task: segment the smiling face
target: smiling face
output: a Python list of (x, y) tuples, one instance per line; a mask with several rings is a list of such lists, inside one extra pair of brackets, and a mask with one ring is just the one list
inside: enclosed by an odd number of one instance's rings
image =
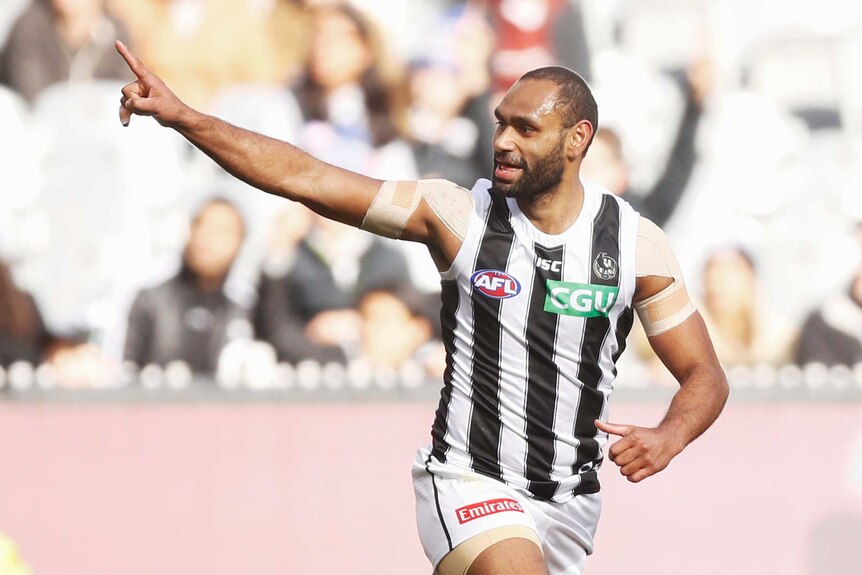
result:
[(562, 182), (567, 162), (566, 141), (572, 128), (564, 125), (564, 115), (556, 84), (549, 80), (521, 80), (511, 88), (495, 111), (497, 126), (493, 141), (495, 162), (492, 181), (494, 190), (508, 197), (514, 197), (530, 201), (555, 189)]

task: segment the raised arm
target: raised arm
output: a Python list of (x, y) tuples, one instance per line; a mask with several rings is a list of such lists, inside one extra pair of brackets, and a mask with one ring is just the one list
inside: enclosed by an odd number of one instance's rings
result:
[(665, 236), (654, 224), (642, 218), (638, 241), (638, 275), (635, 305), (653, 349), (681, 385), (665, 416), (656, 428), (596, 422), (600, 430), (622, 438), (609, 448), (609, 456), (629, 481), (638, 482), (662, 470), (690, 443), (712, 425), (724, 407), (728, 396), (728, 385), (702, 318), (689, 299), (678, 265)]
[[(405, 220), (394, 235), (390, 227), (374, 227), (374, 220), (363, 226), (374, 232), (426, 243), (438, 259), (434, 251), (453, 252), (445, 246), (452, 243), (451, 235), (416, 190), (415, 183), (384, 182), (328, 164), (287, 143), (236, 127), (219, 119), (199, 112), (186, 105), (120, 41), (115, 46), (137, 79), (123, 87), (119, 116), (124, 126), (128, 125), (132, 115), (151, 116), (163, 126), (173, 128), (232, 175), (264, 191), (302, 203), (323, 216), (357, 227), (362, 226), (371, 207), (382, 191), (392, 193), (397, 188), (412, 188), (416, 200), (408, 214), (395, 214)], [(392, 211), (383, 210), (384, 217)]]

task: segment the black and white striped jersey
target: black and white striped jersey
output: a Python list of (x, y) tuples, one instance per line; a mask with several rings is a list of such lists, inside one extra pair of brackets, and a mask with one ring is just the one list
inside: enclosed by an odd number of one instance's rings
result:
[(432, 456), (440, 462), (459, 466), (528, 490), (535, 498), (564, 502), (579, 494), (599, 491), (598, 473), (607, 436), (597, 431), (593, 420), (605, 417), (616, 371), (615, 365), (633, 321), (632, 300), (635, 288), (635, 254), (639, 216), (628, 204), (593, 184), (585, 184), (585, 201), (577, 221), (561, 235), (548, 235), (535, 228), (520, 210), (516, 201), (491, 191), (489, 180), (479, 180), (472, 190), (474, 207), (463, 244), (450, 269), (442, 274), (442, 327), (447, 356), (444, 385), (432, 432)]

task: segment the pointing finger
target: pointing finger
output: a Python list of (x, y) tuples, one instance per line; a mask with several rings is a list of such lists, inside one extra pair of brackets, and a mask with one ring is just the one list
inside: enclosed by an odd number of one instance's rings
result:
[(149, 71), (139, 58), (133, 54), (131, 52), (121, 41), (117, 40), (115, 43), (115, 47), (118, 52), (124, 59), (131, 70), (139, 79), (147, 75)]
[(601, 422), (603, 421), (597, 419), (595, 422), (596, 428), (606, 433), (622, 437), (625, 437), (631, 431), (632, 427), (627, 425), (623, 425)]

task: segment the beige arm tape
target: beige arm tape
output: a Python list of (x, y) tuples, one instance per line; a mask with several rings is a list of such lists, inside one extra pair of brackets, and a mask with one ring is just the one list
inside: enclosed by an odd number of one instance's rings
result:
[(531, 528), (521, 525), (509, 525), (495, 528), (478, 534), (461, 543), (448, 553), (438, 565), (436, 571), (437, 575), (466, 575), (473, 562), (483, 551), (500, 541), (513, 538), (523, 538), (534, 542), (541, 551), (542, 545), (537, 533)]
[(685, 321), (696, 309), (687, 292), (682, 274), (675, 256), (666, 236), (658, 226), (644, 218), (640, 218), (636, 251), (636, 277), (652, 276), (667, 277), (673, 280), (671, 284), (656, 294), (633, 304), (648, 336), (660, 335)]
[(370, 232), (396, 239), (400, 237), (409, 220), (423, 199), (442, 222), (462, 241), (465, 237), (473, 200), (469, 191), (449, 181), (436, 179), (399, 182), (391, 181), (384, 182), (371, 204), (360, 227)]

